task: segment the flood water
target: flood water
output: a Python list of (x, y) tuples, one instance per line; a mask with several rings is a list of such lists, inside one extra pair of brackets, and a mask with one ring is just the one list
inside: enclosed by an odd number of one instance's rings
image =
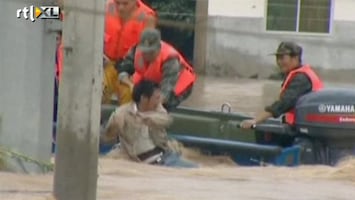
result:
[[(173, 169), (134, 163), (114, 156), (101, 158), (99, 164), (98, 199), (103, 200), (202, 200), (234, 200), (238, 199), (243, 200), (355, 200), (355, 160), (346, 160), (337, 167), (315, 166), (304, 166), (295, 168), (265, 167), (238, 167), (226, 157), (210, 157), (202, 155), (193, 150), (183, 149), (183, 154), (190, 159), (200, 163), (202, 167), (198, 169)], [(192, 96), (182, 105), (209, 110), (219, 110), (222, 103), (229, 102), (234, 112), (241, 112), (251, 115), (263, 107), (261, 97), (263, 85), (268, 81), (250, 80), (239, 80), (235, 79), (227, 80), (205, 78), (200, 78), (199, 83), (195, 88)], [(52, 200), (51, 195), (53, 178), (52, 174), (41, 176), (20, 175), (5, 173), (0, 173), (0, 200)]]
[(221, 105), (224, 103), (230, 103), (233, 112), (240, 112), (248, 114), (253, 114), (263, 107), (261, 98), (264, 84), (270, 82), (266, 80), (234, 79), (225, 79), (204, 77), (200, 77), (195, 87), (194, 87), (192, 95), (181, 105), (200, 109), (209, 110), (221, 110)]

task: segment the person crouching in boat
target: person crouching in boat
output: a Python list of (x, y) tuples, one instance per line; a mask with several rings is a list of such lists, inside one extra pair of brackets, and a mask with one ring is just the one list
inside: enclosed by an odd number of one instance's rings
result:
[[(162, 98), (163, 106), (169, 111), (175, 108), (183, 101), (189, 97), (192, 92), (193, 86), (196, 80), (196, 75), (193, 69), (178, 51), (169, 44), (161, 40), (160, 32), (156, 29), (152, 28), (147, 28), (142, 33), (139, 44), (132, 48), (126, 56), (124, 60), (115, 67), (120, 71), (119, 78), (120, 81), (131, 86), (138, 84), (143, 80), (149, 80), (161, 85)], [(129, 76), (133, 76), (132, 80)]]

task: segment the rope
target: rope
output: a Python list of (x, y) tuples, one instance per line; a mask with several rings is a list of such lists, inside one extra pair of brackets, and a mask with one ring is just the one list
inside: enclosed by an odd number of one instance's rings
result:
[(24, 161), (26, 162), (35, 164), (42, 168), (43, 170), (48, 172), (49, 171), (53, 171), (54, 169), (54, 164), (50, 163), (48, 163), (38, 160), (32, 158), (26, 155), (15, 152), (3, 147), (0, 147), (0, 158), (3, 156), (11, 158), (20, 159), (18, 160)]

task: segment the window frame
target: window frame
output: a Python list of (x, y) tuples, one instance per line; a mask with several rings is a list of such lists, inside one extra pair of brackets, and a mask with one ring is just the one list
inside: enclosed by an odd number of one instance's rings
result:
[(333, 35), (334, 14), (335, 4), (335, 0), (330, 0), (330, 7), (329, 26), (329, 32), (325, 33), (315, 32), (299, 32), (299, 26), (301, 3), (302, 0), (297, 0), (298, 5), (297, 6), (297, 13), (296, 26), (296, 30), (294, 31), (274, 30), (268, 30), (267, 28), (268, 12), (267, 14), (268, 8), (269, 0), (263, 0), (265, 1), (264, 8), (264, 24), (263, 22), (264, 27), (265, 28), (263, 28), (266, 33), (274, 34), (293, 35), (298, 35), (317, 36), (323, 36), (328, 37)]

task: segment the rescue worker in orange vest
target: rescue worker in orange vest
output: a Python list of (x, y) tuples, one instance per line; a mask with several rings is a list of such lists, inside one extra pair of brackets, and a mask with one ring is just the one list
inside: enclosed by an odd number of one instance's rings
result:
[[(54, 152), (54, 146), (56, 139), (56, 125), (57, 119), (58, 103), (59, 83), (60, 83), (63, 66), (63, 49), (62, 36), (62, 32), (59, 32), (56, 39), (57, 43), (56, 44), (55, 63), (55, 74), (54, 93), (54, 101), (53, 120), (54, 124), (53, 127), (53, 131), (52, 135), (53, 137), (52, 148), (52, 152)], [(60, 16), (60, 20), (63, 21), (64, 14), (63, 9), (63, 0), (58, 0), (57, 3), (61, 10)]]
[[(193, 69), (176, 49), (167, 43), (161, 40), (161, 36), (158, 30), (150, 27), (143, 32), (139, 44), (131, 49), (124, 61), (120, 63), (117, 67), (120, 72), (119, 79), (132, 87), (143, 80), (149, 80), (161, 85), (162, 97), (162, 102), (164, 106), (168, 111), (176, 107), (191, 94), (193, 86), (196, 80), (196, 75)], [(128, 78), (133, 74), (133, 80)]]
[[(55, 91), (54, 98), (54, 120), (56, 123), (57, 115), (57, 105), (58, 97), (59, 83), (61, 79), (61, 77), (63, 66), (63, 50), (62, 35), (62, 31), (60, 31), (57, 36), (56, 41), (55, 63), (55, 86), (54, 93)], [(64, 16), (63, 7), (63, 2), (62, 0), (58, 0), (57, 3), (61, 10), (60, 16), (60, 20), (63, 21)]]
[[(55, 66), (56, 64), (55, 73), (55, 79), (54, 98), (54, 113), (53, 111), (54, 122), (58, 121), (57, 120), (57, 116), (58, 100), (59, 85), (61, 78), (62, 71), (63, 65), (63, 48), (62, 37), (62, 33), (60, 32), (57, 37), (57, 43), (55, 59)], [(62, 17), (61, 18), (62, 20)]]
[[(61, 76), (63, 68), (63, 48), (62, 37), (62, 33), (60, 32), (57, 37), (57, 41), (56, 56), (56, 77), (58, 84), (61, 79)], [(62, 21), (62, 16), (61, 19)]]
[[(56, 54), (55, 58), (56, 72), (55, 76), (56, 80), (57, 87), (58, 85), (62, 75), (63, 67), (63, 45), (62, 36), (62, 32), (61, 30), (58, 34), (57, 39)], [(63, 22), (64, 17), (64, 13), (63, 6), (64, 8), (63, 1), (64, 0), (57, 0), (57, 5), (59, 6), (60, 10), (59, 20)]]
[(108, 0), (106, 6), (105, 26), (104, 43), (104, 74), (102, 103), (106, 104), (111, 102), (112, 95), (116, 95), (120, 105), (132, 101), (131, 92), (129, 86), (124, 84), (117, 79), (118, 73), (114, 66), (121, 61), (129, 50), (131, 48), (138, 43), (142, 31), (148, 27), (155, 27), (156, 21), (156, 16), (155, 12), (139, 0)]
[(321, 80), (309, 65), (302, 65), (302, 48), (298, 45), (292, 42), (281, 42), (275, 54), (277, 62), (282, 72), (286, 76), (282, 84), (279, 100), (275, 101), (272, 105), (266, 107), (264, 112), (259, 113), (254, 119), (250, 120), (245, 120), (239, 125), (243, 128), (251, 128), (253, 125), (264, 122), (267, 119), (271, 117), (277, 118), (283, 114), (283, 122), (288, 123), (286, 124), (294, 125), (295, 115), (294, 108), (298, 99), (302, 96), (308, 93), (317, 91), (323, 88), (323, 84)]
[[(62, 36), (62, 32), (60, 31), (56, 39), (57, 42), (56, 47), (56, 58), (55, 62), (56, 66), (56, 72), (55, 76), (56, 80), (56, 84), (59, 84), (60, 78), (61, 80), (61, 76), (63, 65), (63, 49)], [(60, 15), (60, 19), (62, 22), (64, 17), (63, 4), (63, 0), (57, 0), (57, 5), (60, 7), (61, 11)]]

